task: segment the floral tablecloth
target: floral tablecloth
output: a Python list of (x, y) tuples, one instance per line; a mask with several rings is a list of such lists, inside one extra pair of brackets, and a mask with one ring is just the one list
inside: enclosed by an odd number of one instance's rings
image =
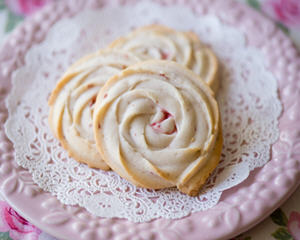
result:
[[(262, 222), (255, 227), (239, 236), (233, 238), (237, 240), (275, 239), (282, 240), (300, 240), (300, 186), (289, 200)], [(291, 37), (295, 44), (300, 49), (300, 0), (239, 0), (249, 5), (274, 20), (277, 24), (285, 33)], [(2, 198), (0, 192), (0, 240), (26, 240), (55, 240), (55, 238), (42, 231), (30, 223), (10, 207)], [(26, 17), (45, 5), (52, 0), (0, 0), (0, 44), (4, 41), (5, 37), (14, 29), (16, 25)]]

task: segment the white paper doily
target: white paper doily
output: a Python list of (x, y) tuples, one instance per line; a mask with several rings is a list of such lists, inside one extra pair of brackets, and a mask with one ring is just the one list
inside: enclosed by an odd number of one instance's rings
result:
[[(126, 218), (135, 222), (143, 222), (160, 217), (176, 219), (197, 211), (205, 210), (216, 205), (223, 191), (238, 184), (248, 177), (250, 171), (265, 164), (270, 158), (270, 148), (279, 136), (277, 120), (281, 112), (281, 106), (277, 94), (276, 78), (266, 69), (262, 56), (258, 50), (247, 46), (245, 37), (241, 32), (220, 22), (217, 18), (212, 16), (198, 17), (191, 13), (189, 9), (181, 7), (166, 7), (162, 8), (154, 3), (144, 1), (133, 6), (108, 6), (96, 11), (85, 11), (73, 18), (59, 21), (49, 32), (43, 43), (29, 50), (25, 60), (25, 65), (13, 74), (13, 88), (7, 100), (9, 115), (5, 128), (8, 136), (14, 144), (17, 163), (32, 173), (34, 181), (43, 189), (52, 193), (63, 203), (83, 206), (92, 213), (102, 217), (115, 217)], [(69, 158), (52, 134), (48, 125), (48, 109), (47, 100), (58, 79), (71, 63), (82, 56), (105, 46), (120, 35), (124, 35), (134, 27), (146, 25), (153, 23), (160, 23), (179, 30), (193, 30), (203, 41), (211, 46), (219, 58), (222, 66), (221, 87), (218, 96), (222, 117), (224, 144), (221, 162), (198, 197), (190, 197), (181, 193), (175, 189), (167, 189), (155, 191), (135, 187), (114, 173), (91, 169)]]

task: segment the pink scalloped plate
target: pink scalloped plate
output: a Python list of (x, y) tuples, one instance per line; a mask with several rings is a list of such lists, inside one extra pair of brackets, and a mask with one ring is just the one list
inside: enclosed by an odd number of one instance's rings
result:
[[(163, 6), (174, 4), (180, 4), (190, 8), (193, 13), (201, 15), (212, 14), (217, 16), (224, 22), (244, 32), (249, 45), (257, 47), (263, 54), (267, 65), (278, 79), (279, 95), (284, 109), (279, 121), (280, 135), (278, 140), (272, 147), (272, 158), (265, 166), (252, 172), (248, 178), (241, 184), (224, 192), (219, 203), (214, 207), (206, 211), (195, 213), (179, 220), (159, 219), (146, 223), (135, 223), (122, 219), (106, 219), (93, 216), (84, 209), (76, 206), (67, 206), (60, 203), (55, 197), (39, 188), (33, 181), (29, 172), (15, 164), (13, 144), (7, 139), (4, 130), (4, 124), (7, 118), (7, 111), (5, 105), (5, 99), (10, 89), (12, 72), (24, 65), (24, 57), (29, 48), (43, 41), (50, 27), (60, 19), (73, 16), (85, 8), (103, 8), (108, 1), (94, 0), (67, 0), (65, 1), (55, 1), (20, 25), (7, 40), (0, 51), (0, 181), (1, 191), (8, 202), (24, 217), (43, 230), (61, 239), (191, 239), (228, 239), (250, 228), (262, 220), (289, 197), (299, 184), (300, 174), (300, 80), (300, 58), (297, 51), (289, 39), (270, 21), (247, 7), (232, 0), (223, 1), (215, 0), (195, 0), (191, 1), (177, 0), (168, 1), (160, 0), (154, 1)], [(118, 4), (135, 4), (137, 0), (118, 0)]]

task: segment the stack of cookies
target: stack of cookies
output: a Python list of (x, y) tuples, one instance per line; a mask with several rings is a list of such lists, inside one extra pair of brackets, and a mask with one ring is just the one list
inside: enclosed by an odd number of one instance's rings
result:
[(190, 32), (180, 32), (156, 24), (138, 29), (115, 41), (106, 48), (81, 59), (70, 67), (58, 82), (49, 99), (50, 110), (49, 119), (50, 126), (55, 136), (74, 159), (91, 167), (106, 170), (112, 169), (121, 176), (137, 186), (153, 189), (158, 189), (175, 186), (182, 192), (194, 196), (198, 194), (201, 187), (218, 164), (222, 148), (222, 135), (219, 111), (215, 96), (219, 86), (218, 71), (218, 61), (214, 54), (209, 48), (202, 44), (196, 35)]

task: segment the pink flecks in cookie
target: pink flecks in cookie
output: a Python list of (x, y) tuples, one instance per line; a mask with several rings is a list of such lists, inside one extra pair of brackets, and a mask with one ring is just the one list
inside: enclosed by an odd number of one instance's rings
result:
[(95, 96), (91, 99), (90, 106), (91, 107), (93, 107), (96, 101), (96, 96)]
[(177, 130), (177, 129), (175, 120), (173, 115), (164, 109), (159, 110), (154, 117), (153, 121), (150, 125), (152, 128), (156, 133), (160, 133), (170, 135), (178, 131)]
[(161, 73), (159, 75), (167, 80), (169, 80), (169, 77), (167, 76), (165, 75), (167, 74)]
[(160, 51), (161, 58), (162, 60), (166, 60), (169, 59), (169, 54), (168, 53), (164, 51)]

